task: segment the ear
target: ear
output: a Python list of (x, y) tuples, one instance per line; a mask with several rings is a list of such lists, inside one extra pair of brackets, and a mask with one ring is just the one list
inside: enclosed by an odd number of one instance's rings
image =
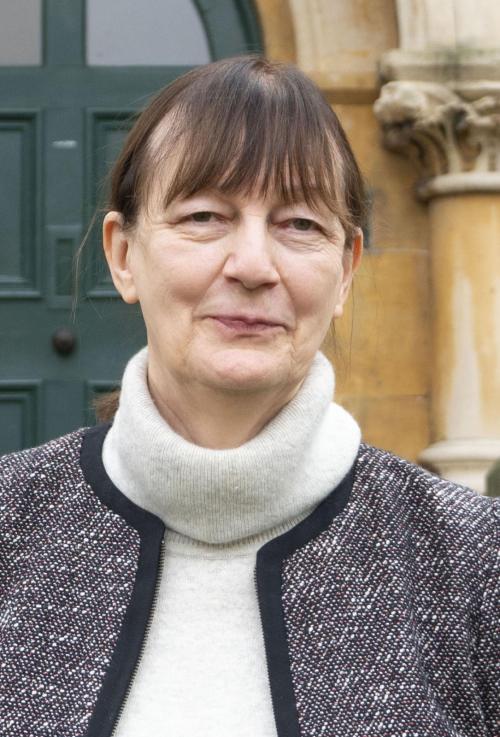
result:
[(131, 304), (138, 302), (138, 297), (130, 265), (131, 259), (131, 246), (129, 236), (123, 228), (123, 216), (118, 211), (111, 211), (106, 214), (103, 223), (103, 247), (113, 283), (125, 302)]
[(343, 309), (351, 288), (353, 276), (360, 264), (363, 251), (363, 234), (361, 229), (357, 229), (350, 248), (344, 248), (344, 253), (342, 258), (343, 272), (339, 295), (338, 299), (333, 312), (333, 319), (340, 317), (343, 313)]

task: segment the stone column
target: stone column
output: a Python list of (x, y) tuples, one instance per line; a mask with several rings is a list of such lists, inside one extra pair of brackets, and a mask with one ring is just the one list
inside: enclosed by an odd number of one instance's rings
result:
[[(480, 32), (476, 16), (467, 27), (466, 10), (475, 16), (481, 13), (480, 5), (488, 6), (496, 22), (494, 27), (484, 27), (484, 34), (500, 33), (500, 5), (480, 0), (474, 5), (460, 0), (436, 3), (399, 0), (400, 37), (406, 47), (387, 53), (380, 64), (384, 84), (374, 109), (382, 127), (385, 146), (413, 158), (417, 173), (416, 196), (428, 202), (430, 223), (430, 250), (432, 283), (433, 345), (431, 423), (432, 445), (421, 453), (420, 461), (445, 477), (484, 492), (487, 472), (500, 456), (500, 50), (478, 47)], [(452, 27), (443, 35), (450, 46), (438, 49), (434, 41), (426, 46), (426, 29), (433, 33), (440, 23), (438, 16), (449, 11), (452, 4), (458, 14)], [(460, 32), (474, 35), (474, 44), (466, 47), (459, 37)], [(411, 23), (410, 6), (416, 11)]]

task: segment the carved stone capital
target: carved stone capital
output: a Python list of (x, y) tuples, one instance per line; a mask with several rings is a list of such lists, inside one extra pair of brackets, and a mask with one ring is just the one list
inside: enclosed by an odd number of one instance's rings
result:
[(416, 81), (402, 80), (389, 82), (382, 87), (381, 94), (374, 106), (375, 113), (382, 126), (384, 144), (388, 149), (406, 154), (414, 160), (420, 173), (417, 189), (418, 196), (424, 199), (440, 194), (470, 191), (500, 191), (500, 85), (489, 89), (489, 94), (474, 98), (469, 85), (465, 96), (448, 85)]

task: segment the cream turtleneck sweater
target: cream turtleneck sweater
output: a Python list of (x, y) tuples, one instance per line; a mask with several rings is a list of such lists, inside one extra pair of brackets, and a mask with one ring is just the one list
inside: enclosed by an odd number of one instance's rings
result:
[(324, 355), (318, 352), (298, 393), (254, 438), (235, 449), (213, 450), (194, 445), (175, 433), (158, 411), (147, 388), (147, 346), (130, 359), (123, 376), (119, 408), (103, 445), (103, 464), (113, 483), (131, 500), (161, 518), (166, 525), (165, 558), (156, 605), (143, 655), (116, 731), (116, 737), (276, 737), (268, 680), (263, 639), (254, 580), (255, 555), (260, 546), (303, 520), (344, 477), (356, 459), (361, 433), (354, 419), (333, 401), (334, 371)]

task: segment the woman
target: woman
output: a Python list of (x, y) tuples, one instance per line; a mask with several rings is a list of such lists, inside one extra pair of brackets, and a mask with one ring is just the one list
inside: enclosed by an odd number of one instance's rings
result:
[(159, 94), (137, 121), (113, 170), (111, 203), (103, 225), (103, 246), (114, 284), (126, 303), (140, 302), (147, 330), (147, 345), (127, 363), (113, 421), (78, 430), (39, 447), (3, 457), (1, 462), (2, 566), (0, 735), (224, 737), (405, 736), (492, 737), (499, 734), (498, 645), (493, 633), (497, 619), (498, 571), (495, 564), (495, 508), (492, 500), (438, 478), (398, 457), (361, 443), (357, 422), (331, 399), (335, 373), (319, 349), (332, 320), (340, 316), (361, 254), (365, 207), (361, 176), (338, 120), (314, 85), (296, 69), (249, 56), (216, 62), (182, 76)]

